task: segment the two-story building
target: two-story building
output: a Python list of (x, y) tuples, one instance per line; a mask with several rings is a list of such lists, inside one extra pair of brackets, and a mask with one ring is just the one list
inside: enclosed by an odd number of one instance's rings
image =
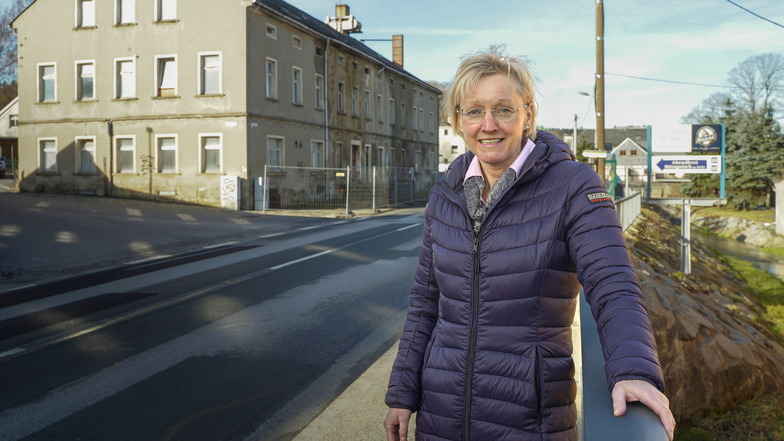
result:
[(265, 173), (265, 166), (337, 167), (356, 166), (410, 166), (436, 170), (438, 142), (437, 127), (439, 91), (356, 40), (281, 0), (242, 0), (218, 3), (212, 0), (36, 0), (13, 23), (19, 42), (19, 95), (20, 191), (60, 192), (176, 200), (219, 206), (223, 181), (235, 179), (239, 186), (240, 209), (253, 208), (255, 182)]

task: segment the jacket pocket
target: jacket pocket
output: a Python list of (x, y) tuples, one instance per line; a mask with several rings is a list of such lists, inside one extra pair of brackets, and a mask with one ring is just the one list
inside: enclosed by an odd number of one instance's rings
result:
[(534, 382), (536, 406), (537, 425), (541, 427), (543, 410), (543, 367), (542, 358), (539, 347), (535, 346), (534, 373)]

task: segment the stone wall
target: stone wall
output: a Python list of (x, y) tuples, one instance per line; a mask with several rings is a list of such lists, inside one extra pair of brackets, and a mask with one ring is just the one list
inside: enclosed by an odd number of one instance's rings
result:
[(645, 208), (642, 214), (627, 232), (628, 245), (638, 270), (654, 328), (672, 409), (678, 421), (685, 421), (711, 410), (725, 411), (746, 400), (774, 390), (784, 391), (784, 349), (770, 332), (756, 320), (761, 312), (760, 308), (744, 295), (744, 283), (732, 275), (731, 271), (697, 242), (693, 243), (692, 274), (687, 276), (679, 273), (680, 262), (679, 229), (656, 212)]
[(703, 217), (697, 209), (692, 215), (692, 223), (694, 225), (708, 229), (721, 236), (727, 237), (752, 245), (763, 247), (784, 247), (784, 236), (777, 234), (775, 226), (746, 219), (730, 217), (704, 216)]

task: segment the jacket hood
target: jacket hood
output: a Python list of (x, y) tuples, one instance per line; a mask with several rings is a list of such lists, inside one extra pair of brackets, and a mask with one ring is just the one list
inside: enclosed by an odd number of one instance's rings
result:
[[(529, 181), (537, 178), (548, 168), (562, 161), (576, 160), (568, 145), (550, 132), (538, 130), (534, 149), (524, 164), (518, 181)], [(474, 156), (473, 152), (469, 151), (454, 160), (448, 169), (443, 182), (454, 190), (462, 186), (463, 179)]]

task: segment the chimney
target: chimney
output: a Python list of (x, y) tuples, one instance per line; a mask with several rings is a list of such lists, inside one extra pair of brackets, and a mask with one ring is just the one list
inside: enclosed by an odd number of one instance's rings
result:
[(402, 68), (404, 64), (403, 39), (403, 35), (393, 35), (393, 62)]
[(344, 4), (336, 4), (335, 11), (337, 16), (333, 17), (327, 17), (325, 23), (332, 27), (334, 29), (346, 35), (354, 33), (361, 33), (361, 24), (354, 16), (350, 15), (350, 9), (348, 5)]

